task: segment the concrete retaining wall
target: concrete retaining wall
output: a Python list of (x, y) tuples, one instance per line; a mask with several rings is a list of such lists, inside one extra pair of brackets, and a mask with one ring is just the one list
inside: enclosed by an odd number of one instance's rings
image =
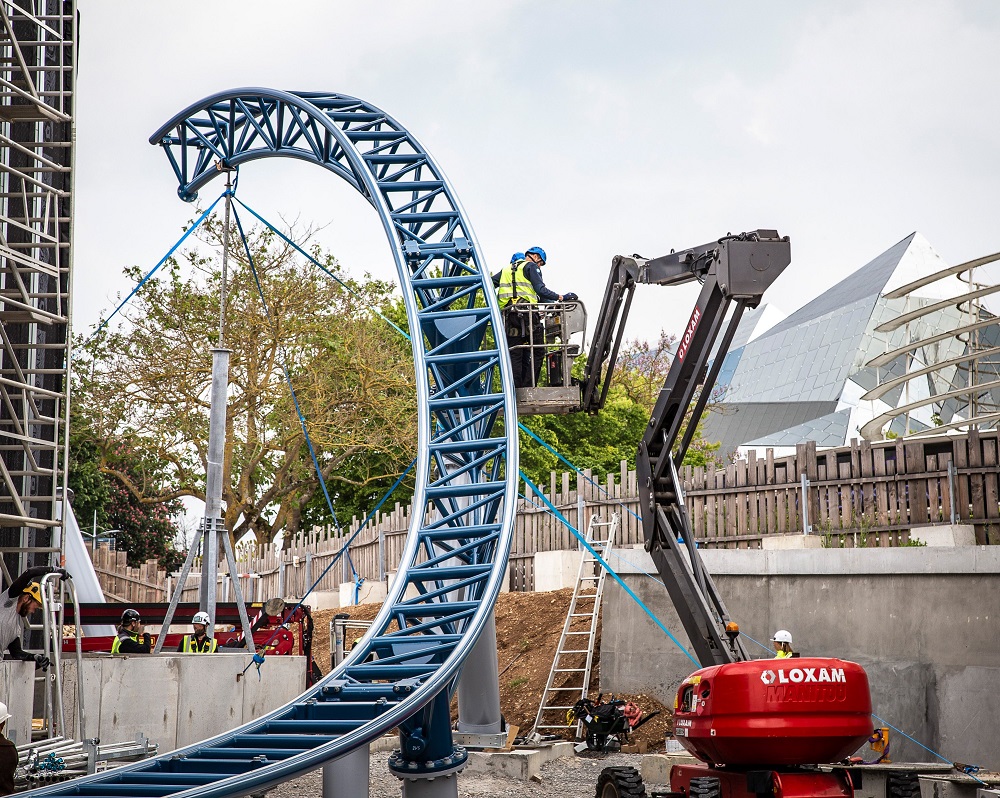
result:
[[(84, 737), (98, 737), (105, 743), (133, 740), (141, 733), (157, 744), (161, 753), (197, 742), (232, 729), (290, 701), (305, 690), (305, 658), (298, 656), (269, 656), (258, 674), (255, 665), (241, 675), (253, 658), (245, 653), (221, 653), (209, 655), (116, 656), (102, 655), (84, 657), (82, 679), (85, 714)], [(79, 680), (75, 661), (67, 659), (64, 676), (64, 698), (68, 723), (77, 710)]]
[[(797, 651), (805, 655), (842, 657), (862, 664), (869, 674), (875, 714), (950, 759), (1000, 769), (1000, 579), (1000, 547), (971, 546), (958, 548), (818, 549), (799, 551), (761, 551), (707, 550), (701, 553), (730, 611), (744, 633), (765, 644), (776, 628), (791, 630)], [(607, 581), (604, 598), (600, 682), (605, 692), (649, 693), (670, 706), (678, 684), (697, 666), (664, 635), (616, 583)], [(639, 572), (656, 573), (649, 555), (639, 549), (622, 552), (612, 564), (645, 604), (686, 647), (689, 643), (663, 586)], [(932, 755), (893, 732), (892, 754), (895, 761), (933, 761)], [(768, 656), (764, 648), (746, 642), (752, 656)]]
[(7, 722), (5, 735), (17, 745), (23, 744), (29, 740), (33, 713), (33, 701), (35, 668), (33, 663), (10, 660), (2, 660), (0, 664), (0, 701), (6, 704), (12, 716)]

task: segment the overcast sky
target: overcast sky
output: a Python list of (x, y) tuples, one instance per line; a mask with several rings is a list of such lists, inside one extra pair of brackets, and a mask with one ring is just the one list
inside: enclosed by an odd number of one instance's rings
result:
[[(180, 201), (166, 157), (147, 137), (177, 111), (211, 93), (240, 86), (333, 91), (361, 97), (392, 114), (420, 140), (447, 173), (471, 220), (490, 267), (497, 271), (514, 250), (538, 244), (549, 252), (544, 278), (558, 292), (577, 291), (595, 319), (612, 256), (621, 253), (654, 256), (750, 228), (775, 228), (792, 239), (793, 263), (770, 292), (768, 301), (790, 312), (917, 229), (950, 264), (1000, 250), (996, 191), (1000, 173), (1000, 4), (993, 0), (869, 2), (552, 2), (520, 0), (478, 2), (318, 2), (78, 0), (81, 18), (78, 83), (74, 327), (84, 333), (132, 287), (120, 273), (127, 264), (149, 270), (176, 240), (196, 208)], [(392, 259), (376, 214), (344, 181), (315, 166), (283, 159), (250, 163), (241, 170), (239, 196), (266, 216), (326, 226), (319, 239), (348, 269), (396, 279)], [(692, 290), (648, 287), (638, 292), (628, 333), (652, 339), (661, 327), (677, 333), (691, 312)], [(223, 189), (218, 180), (201, 190), (205, 205)]]

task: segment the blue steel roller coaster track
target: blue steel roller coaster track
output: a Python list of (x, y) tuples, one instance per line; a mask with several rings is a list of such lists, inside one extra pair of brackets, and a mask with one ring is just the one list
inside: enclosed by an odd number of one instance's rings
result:
[(258, 158), (284, 156), (311, 161), (336, 173), (361, 193), (379, 213), (395, 259), (411, 331), (418, 400), (418, 453), (413, 517), (394, 587), (369, 631), (342, 664), (299, 698), (255, 721), (202, 742), (125, 767), (24, 793), (30, 795), (212, 797), (244, 795), (280, 783), (354, 750), (399, 726), (402, 752), (390, 762), (398, 774), (418, 777), (453, 772), (467, 755), (452, 742), (448, 708), (463, 664), (489, 618), (504, 576), (517, 495), (517, 424), (498, 425), (499, 416), (517, 418), (504, 336), (490, 277), (464, 212), (441, 170), (413, 136), (386, 113), (359, 99), (333, 93), (295, 93), (248, 87), (210, 96), (179, 113), (149, 139), (165, 151), (178, 179), (181, 199), (193, 201), (199, 188), (220, 174), (216, 162), (231, 168)]

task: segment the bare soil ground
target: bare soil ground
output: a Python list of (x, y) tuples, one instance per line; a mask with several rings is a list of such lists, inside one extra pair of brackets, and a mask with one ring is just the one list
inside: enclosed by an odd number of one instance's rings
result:
[[(533, 726), (571, 600), (573, 590), (567, 589), (542, 593), (505, 593), (500, 595), (495, 611), (497, 634), (501, 710), (508, 723), (519, 727), (521, 735), (527, 733)], [(632, 736), (630, 742), (634, 744), (645, 744), (649, 752), (662, 750), (672, 717), (672, 712), (651, 695), (617, 694), (617, 697), (633, 701), (646, 713), (660, 710), (661, 714), (640, 727)], [(330, 660), (329, 624), (335, 613), (342, 612), (354, 619), (372, 620), (382, 605), (366, 604), (354, 607), (314, 612), (315, 627), (313, 649), (315, 659), (324, 673), (329, 672)], [(599, 624), (589, 696), (595, 699), (599, 690), (600, 630)], [(566, 738), (571, 739), (575, 730), (567, 728)]]

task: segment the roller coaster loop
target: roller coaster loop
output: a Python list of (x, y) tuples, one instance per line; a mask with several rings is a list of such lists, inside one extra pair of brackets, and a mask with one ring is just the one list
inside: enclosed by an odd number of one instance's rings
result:
[(292, 157), (316, 163), (339, 175), (364, 196), (379, 213), (397, 268), (411, 333), (418, 402), (418, 446), (414, 513), (396, 581), (372, 627), (343, 663), (318, 684), (288, 704), (244, 726), (153, 759), (23, 794), (40, 795), (223, 797), (257, 792), (306, 772), (370, 742), (392, 728), (400, 727), (401, 751), (391, 759), (394, 771), (406, 778), (448, 774), (461, 767), (467, 754), (452, 742), (448, 708), (462, 664), (487, 621), (503, 581), (513, 525), (518, 481), (517, 424), (499, 424), (499, 417), (516, 418), (513, 387), (499, 313), (488, 272), (465, 214), (442, 171), (414, 137), (389, 115), (364, 101), (334, 93), (297, 93), (250, 87), (218, 93), (190, 106), (166, 123), (149, 141), (163, 148), (178, 180), (180, 197), (191, 202), (199, 188), (221, 173), (215, 164), (230, 168), (264, 157)]

